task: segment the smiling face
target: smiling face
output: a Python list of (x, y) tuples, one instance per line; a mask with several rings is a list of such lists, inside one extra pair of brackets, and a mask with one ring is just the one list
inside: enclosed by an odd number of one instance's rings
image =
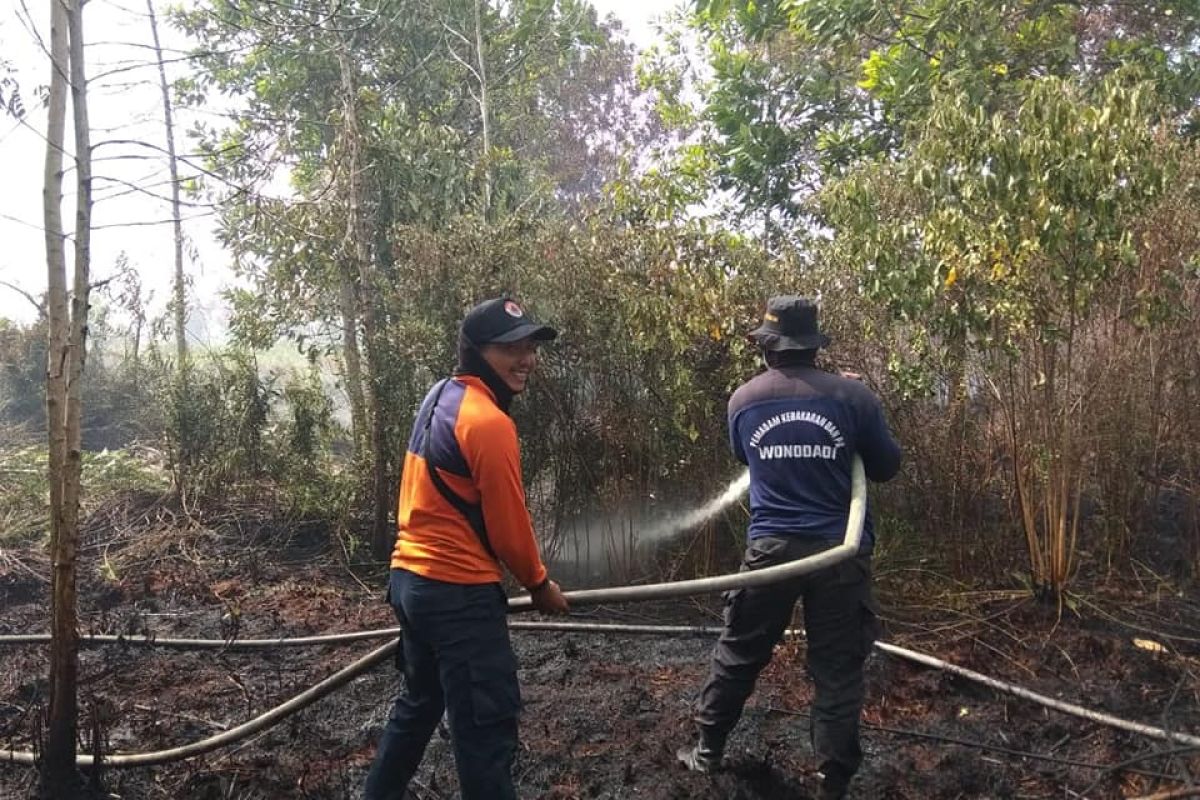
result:
[(536, 366), (539, 342), (529, 338), (510, 343), (492, 343), (481, 346), (480, 352), (484, 359), (515, 395), (525, 390), (529, 377)]

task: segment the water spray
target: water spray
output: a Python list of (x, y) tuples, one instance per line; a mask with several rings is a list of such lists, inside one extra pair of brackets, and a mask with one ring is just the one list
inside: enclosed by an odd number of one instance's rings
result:
[(750, 483), (750, 472), (746, 468), (738, 477), (733, 480), (725, 490), (700, 507), (692, 510), (682, 516), (661, 522), (648, 528), (643, 535), (646, 541), (653, 542), (670, 538), (682, 532), (701, 525), (736, 502), (748, 491)]
[(748, 491), (750, 480), (749, 469), (744, 469), (720, 492), (701, 505), (682, 510), (660, 508), (649, 512), (624, 512), (575, 518), (559, 531), (563, 544), (553, 558), (552, 571), (571, 576), (571, 583), (586, 585), (598, 582), (603, 585), (614, 578), (623, 579), (630, 577), (632, 565), (644, 562), (641, 554), (657, 545), (704, 524), (739, 501)]

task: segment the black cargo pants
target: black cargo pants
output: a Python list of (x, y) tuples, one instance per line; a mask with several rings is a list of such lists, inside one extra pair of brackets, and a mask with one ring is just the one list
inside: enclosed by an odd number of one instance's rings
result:
[[(810, 736), (820, 769), (832, 783), (846, 784), (862, 762), (858, 724), (865, 693), (863, 667), (879, 629), (872, 590), (870, 554), (860, 555), (806, 576), (766, 586), (726, 592), (725, 628), (712, 654), (710, 673), (697, 701), (696, 716), (703, 740), (719, 752), (737, 721), (762, 669), (767, 665), (790, 620), (796, 601), (802, 598), (808, 655), (808, 668), (815, 685), (815, 698), (810, 717)], [(798, 536), (782, 537), (763, 536), (750, 541), (741, 570), (756, 570), (785, 563), (826, 550), (837, 543)]]
[(448, 716), (456, 766), (463, 800), (516, 800), (512, 772), (516, 752), (520, 704), (517, 665), (508, 634), (506, 598), (499, 584), (461, 585), (432, 580), (403, 570), (392, 570), (388, 596), (402, 628), (402, 661), (406, 687), (396, 700), (380, 740), (366, 783), (366, 800), (401, 800), (419, 765), (430, 737), (446, 710)]

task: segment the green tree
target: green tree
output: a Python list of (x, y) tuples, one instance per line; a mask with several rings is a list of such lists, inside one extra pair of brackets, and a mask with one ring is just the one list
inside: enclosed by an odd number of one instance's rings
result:
[[(262, 344), (284, 334), (317, 346), (339, 345), (361, 471), (369, 477), (374, 548), (382, 555), (391, 541), (387, 522), (404, 417), (394, 417), (392, 398), (405, 396), (406, 370), (388, 348), (389, 334), (417, 315), (399, 281), (395, 261), (409, 246), (408, 229), (444, 228), (461, 215), (492, 221), (516, 213), (562, 213), (615, 171), (616, 151), (633, 135), (636, 119), (621, 98), (632, 86), (631, 54), (585, 3), (526, 2), (496, 7), (473, 0), (413, 3), (272, 6), (252, 13), (242, 4), (218, 0), (208, 8), (175, 17), (202, 45), (198, 77), (181, 88), (196, 99), (218, 89), (245, 102), (233, 125), (200, 131), (213, 177), (223, 184), (222, 238), (257, 289), (235, 296), (235, 328), (247, 342)], [(290, 175), (294, 196), (267, 199), (262, 186), (278, 174)]]
[(715, 80), (706, 111), (716, 130), (711, 142), (726, 186), (736, 191), (750, 213), (775, 214), (783, 221), (802, 219), (812, 190), (857, 161), (899, 154), (906, 139), (920, 135), (936, 93), (959, 92), (988, 113), (1022, 104), (1025, 82), (1048, 76), (1075, 77), (1092, 86), (1120, 66), (1151, 82), (1184, 123), (1193, 124), (1200, 85), (1195, 39), (1200, 30), (1200, 3), (1191, 0), (1135, 5), (1008, 0), (998, 3), (916, 0), (898, 5), (858, 0), (820, 0), (802, 3), (715, 0), (699, 3), (692, 22), (705, 35)]
[(964, 91), (933, 94), (925, 131), (896, 160), (865, 165), (827, 187), (823, 205), (837, 234), (835, 248), (858, 273), (868, 295), (886, 304), (896, 316), (922, 325), (938, 345), (963, 354), (969, 348), (982, 354), (998, 379), (992, 386), (1005, 410), (1019, 518), (1027, 543), (1033, 584), (1052, 598), (1060, 597), (1073, 571), (1080, 499), (1089, 451), (1089, 404), (1099, 387), (1080, 367), (1076, 353), (1081, 331), (1111, 287), (1137, 263), (1131, 228), (1141, 211), (1163, 191), (1166, 177), (1152, 126), (1159, 108), (1151, 86), (1117, 73), (1092, 91), (1069, 79), (1045, 78), (1028, 82), (1022, 103), (1011, 111), (986, 112)]

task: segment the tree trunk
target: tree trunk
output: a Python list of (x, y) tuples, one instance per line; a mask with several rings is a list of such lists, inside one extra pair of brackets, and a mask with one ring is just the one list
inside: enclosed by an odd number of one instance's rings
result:
[(172, 106), (153, 1), (147, 0), (147, 8), (159, 74), (163, 105), (164, 121), (171, 182), (173, 232), (174, 236), (174, 257), (173, 312), (175, 329), (177, 364), (182, 365), (187, 356), (185, 280), (183, 261), (183, 240), (180, 205), (180, 185), (176, 155)]
[(363, 387), (361, 360), (358, 333), (357, 301), (354, 286), (357, 271), (345, 264), (340, 271), (340, 311), (342, 323), (342, 347), (346, 388), (350, 405), (354, 463), (358, 467), (368, 462), (367, 456), (370, 436), (366, 419), (366, 403)]
[(139, 313), (135, 318), (133, 330), (133, 341), (131, 359), (133, 365), (135, 380), (135, 388), (140, 387), (140, 338), (144, 321), (142, 317)]
[(391, 549), (394, 535), (388, 522), (391, 503), (391, 493), (387, 472), (386, 434), (380, 378), (382, 374), (379, 355), (379, 329), (374, 301), (374, 270), (364, 220), (365, 191), (362, 180), (365, 170), (357, 113), (357, 87), (349, 54), (349, 46), (343, 42), (338, 51), (343, 97), (343, 135), (346, 152), (348, 184), (347, 189), (349, 203), (346, 233), (347, 247), (357, 267), (359, 285), (357, 295), (364, 336), (363, 341), (367, 364), (366, 378), (372, 458), (372, 518), (370, 539), (375, 557), (385, 558)]
[(73, 683), (77, 648), (75, 583), (81, 480), (82, 442), (82, 377), (85, 365), (90, 299), (90, 279), (92, 188), (91, 142), (84, 55), (83, 0), (73, 0), (69, 14), (71, 85), (77, 184), (74, 271), (69, 349), (70, 359), (65, 426), (67, 446), (63, 485), (63, 512), (66, 523), (62, 554), (69, 567), (69, 580), (60, 596), (65, 616), (69, 616), (69, 628), (64, 622), (64, 631), (69, 630), (72, 644), (72, 679)]
[(491, 196), (492, 192), (490, 164), (491, 152), (489, 89), (484, 48), (482, 22), (482, 10), (483, 0), (475, 0), (474, 7), (476, 61), (480, 88), (479, 101), (482, 131), (483, 195), (483, 218), (491, 218)]
[[(52, 630), (49, 721), (41, 775), (44, 794), (61, 799), (75, 796), (76, 772), (78, 637), (76, 627), (76, 566), (81, 460), (82, 375), (85, 355), (89, 285), (91, 195), (91, 149), (83, 52), (82, 6), (78, 0), (52, 1), (51, 54), (53, 69), (48, 103), (49, 116), (44, 194), (50, 324), (47, 381), (47, 414), (51, 511), (52, 589)], [(74, 116), (77, 203), (75, 239), (74, 289), (68, 313), (65, 253), (61, 211), (65, 117), (65, 92), (69, 83)]]
[(48, 93), (48, 122), (43, 194), (47, 274), (48, 342), (46, 389), (48, 445), (48, 471), (51, 517), (52, 596), (50, 685), (51, 691), (47, 739), (41, 774), (44, 790), (52, 797), (68, 797), (75, 775), (74, 758), (76, 701), (70, 631), (63, 635), (60, 617), (59, 589), (61, 581), (60, 554), (63, 531), (61, 512), (66, 440), (65, 420), (69, 315), (67, 307), (65, 239), (62, 218), (63, 149), (65, 141), (65, 117), (69, 62), (67, 9), (63, 2), (51, 1), (50, 49), (52, 70)]

